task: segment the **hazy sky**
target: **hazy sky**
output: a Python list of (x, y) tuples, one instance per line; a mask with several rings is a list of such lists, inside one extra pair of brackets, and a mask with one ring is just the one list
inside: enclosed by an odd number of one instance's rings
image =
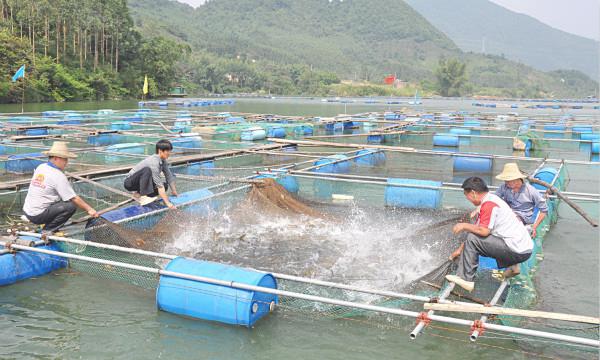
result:
[(490, 0), (496, 3), (516, 12), (525, 13), (553, 27), (582, 36), (596, 39), (600, 39), (600, 0)]
[[(529, 15), (553, 27), (582, 36), (596, 39), (600, 39), (600, 0), (490, 0), (511, 10)], [(177, 0), (195, 6), (202, 4), (205, 0)]]

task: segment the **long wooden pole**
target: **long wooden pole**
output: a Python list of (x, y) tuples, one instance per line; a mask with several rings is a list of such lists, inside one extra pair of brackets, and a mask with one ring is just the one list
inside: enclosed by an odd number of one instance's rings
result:
[(598, 223), (593, 219), (580, 207), (567, 197), (560, 191), (555, 187), (551, 184), (528, 175), (527, 178), (529, 182), (538, 184), (544, 186), (548, 189), (559, 198), (564, 201), (580, 215), (589, 223), (594, 227), (598, 227)]
[(24, 112), (24, 108), (25, 90), (25, 75), (23, 75), (22, 87), (22, 91), (21, 114), (25, 113)]
[(425, 303), (424, 306), (424, 310), (432, 310), (458, 312), (471, 313), (491, 314), (512, 316), (527, 317), (541, 318), (566, 321), (593, 324), (600, 324), (600, 318), (586, 316), (540, 311), (536, 311), (520, 309), (499, 307), (495, 306), (489, 306), (457, 304), (447, 304)]
[(99, 183), (89, 179), (72, 173), (66, 172), (65, 171), (65, 175), (71, 177), (89, 184), (103, 189), (123, 196), (134, 199), (132, 195), (131, 194), (111, 187), (104, 184)]

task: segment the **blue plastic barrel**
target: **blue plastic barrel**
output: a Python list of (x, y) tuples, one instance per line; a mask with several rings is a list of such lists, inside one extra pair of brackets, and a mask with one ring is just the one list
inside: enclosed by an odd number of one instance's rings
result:
[(572, 132), (577, 133), (591, 133), (593, 130), (591, 125), (582, 125), (578, 126), (573, 126), (572, 128)]
[(471, 129), (465, 128), (451, 128), (449, 131), (450, 134), (463, 135), (470, 135), (471, 133)]
[[(546, 167), (544, 167), (538, 171), (534, 174), (534, 178), (548, 183), (551, 184), (556, 176), (558, 172), (558, 170), (554, 168)], [(534, 184), (532, 184), (536, 189), (540, 190), (544, 190), (548, 189), (546, 187), (539, 184), (532, 183)]]
[(600, 148), (600, 142), (596, 142), (598, 141), (594, 142), (593, 141), (591, 148), (591, 153), (594, 154), (599, 154)]
[(44, 118), (58, 118), (63, 116), (64, 115), (62, 112), (58, 111), (45, 111), (41, 113)]
[[(157, 307), (161, 310), (185, 316), (224, 323), (251, 327), (260, 319), (269, 313), (272, 308), (278, 303), (278, 297), (275, 295), (246, 290), (236, 289), (225, 286), (161, 275), (156, 296)], [(277, 289), (277, 283), (275, 278), (269, 274), (222, 264), (179, 257), (169, 262), (164, 270), (219, 280), (229, 281), (273, 289)]]
[(549, 125), (545, 125), (543, 130), (563, 131), (565, 131), (566, 127), (564, 124), (553, 124)]
[[(44, 275), (50, 272), (67, 266), (67, 260), (57, 256), (49, 255), (27, 251), (19, 251), (14, 254), (6, 254), (0, 255), (0, 286), (12, 284), (18, 281), (39, 276)], [(37, 248), (46, 250), (59, 251), (57, 244), (50, 244), (37, 247)], [(31, 241), (35, 241), (40, 239), (33, 237), (20, 237), (24, 240)], [(0, 245), (0, 249), (5, 248)]]
[(251, 128), (241, 132), (240, 136), (241, 140), (245, 141), (249, 141), (264, 140), (266, 137), (266, 131), (262, 128)]
[(186, 136), (170, 140), (174, 148), (174, 151), (178, 152), (182, 152), (182, 148), (193, 149), (199, 149), (203, 146), (202, 138), (198, 136)]
[(124, 138), (120, 134), (110, 133), (100, 133), (102, 134), (92, 135), (88, 136), (87, 141), (90, 145), (97, 146), (104, 146), (116, 144), (120, 142)]
[(600, 139), (600, 134), (598, 133), (581, 133), (580, 138), (582, 140), (595, 141), (599, 141)]
[(5, 164), (7, 172), (18, 173), (30, 173), (34, 171), (37, 166), (45, 162), (44, 155), (41, 153), (28, 153), (24, 154), (18, 154), (9, 156)]
[[(117, 144), (106, 147), (106, 151), (111, 152), (123, 153), (130, 154), (136, 154), (141, 155), (145, 154), (145, 145), (141, 143), (124, 143), (120, 144)], [(106, 160), (110, 162), (114, 162), (122, 160), (127, 158), (130, 159), (130, 157), (121, 156), (117, 155), (106, 155)]]
[(284, 138), (286, 137), (286, 133), (284, 128), (282, 127), (269, 127), (267, 133), (267, 137), (272, 138)]
[(19, 130), (17, 131), (17, 135), (34, 136), (39, 136), (48, 135), (48, 129), (44, 127), (45, 128), (34, 128)]
[(492, 169), (493, 159), (488, 156), (454, 156), (453, 165), (453, 172), (464, 172), (485, 173), (489, 173)]
[(112, 130), (130, 130), (132, 127), (130, 122), (126, 121), (122, 121), (120, 122), (115, 122), (111, 123), (110, 128)]
[(374, 149), (365, 149), (357, 152), (356, 155), (362, 155), (354, 159), (355, 163), (360, 166), (376, 166), (384, 164), (386, 159), (386, 156), (384, 152)]
[[(388, 185), (385, 190), (385, 205), (390, 206), (408, 208), (425, 208), (434, 209), (439, 208), (443, 194), (439, 188), (443, 183), (435, 181), (412, 179), (407, 179), (389, 178), (387, 181)], [(411, 185), (435, 187), (435, 189), (405, 186), (393, 186), (394, 184), (405, 185)]]
[(189, 175), (213, 176), (214, 176), (214, 171), (215, 165), (213, 160), (207, 160), (209, 161), (204, 161), (192, 163), (186, 166), (186, 173)]
[(353, 128), (355, 125), (353, 121), (346, 121), (344, 122), (343, 123), (343, 129), (345, 130)]
[(459, 138), (456, 134), (442, 133), (438, 133), (440, 134), (435, 134), (433, 137), (433, 145), (435, 146), (454, 147), (458, 147), (459, 145)]
[(319, 159), (312, 164), (315, 165), (321, 165), (328, 164), (312, 170), (315, 172), (330, 173), (348, 173), (350, 166), (350, 161), (337, 161), (347, 159), (346, 155), (337, 154), (339, 155), (332, 155), (325, 158)]
[(63, 118), (63, 120), (58, 121), (57, 124), (60, 125), (76, 125), (80, 124), (83, 119), (84, 118), (80, 115), (76, 113), (67, 113)]
[(377, 135), (368, 135), (367, 138), (367, 143), (372, 144), (380, 144), (384, 142), (384, 136), (379, 134), (375, 134)]
[(257, 179), (270, 178), (274, 179), (290, 193), (298, 193), (299, 189), (299, 185), (295, 177), (287, 175), (281, 176), (278, 177), (276, 174), (262, 174), (254, 178)]
[(497, 261), (493, 258), (481, 256), (479, 256), (479, 262), (478, 271), (487, 270), (495, 270), (500, 269), (497, 264)]
[[(205, 216), (213, 209), (217, 206), (217, 202), (210, 199), (202, 201), (202, 199), (208, 198), (214, 194), (211, 191), (205, 188), (181, 193), (176, 197), (169, 197), (169, 200), (176, 206), (194, 201), (198, 202), (186, 206), (181, 209), (184, 211), (189, 212), (199, 216)], [(134, 205), (128, 206), (107, 212), (100, 216), (109, 221), (114, 222), (127, 219), (165, 208), (165, 205), (159, 200), (144, 206), (140, 205)], [(165, 213), (147, 216), (139, 220), (128, 223), (128, 227), (138, 230), (148, 229), (156, 224)], [(90, 219), (86, 225), (86, 228), (94, 225), (97, 219)], [(86, 232), (83, 237), (87, 240), (93, 240), (87, 235), (94, 235), (90, 232)]]
[(168, 106), (168, 102), (166, 101), (159, 101), (158, 103), (159, 107), (166, 107)]

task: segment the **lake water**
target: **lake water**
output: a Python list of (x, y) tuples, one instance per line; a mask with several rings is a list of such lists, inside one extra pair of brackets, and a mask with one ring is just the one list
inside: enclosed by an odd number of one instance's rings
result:
[[(248, 329), (183, 318), (156, 310), (154, 292), (117, 282), (99, 279), (86, 274), (66, 270), (0, 288), (0, 359), (59, 358), (170, 359), (261, 359), (270, 358), (307, 359), (441, 359), (534, 358), (539, 356), (589, 358), (598, 354), (544, 346), (541, 341), (534, 349), (513, 341), (497, 339), (491, 334), (472, 344), (468, 338), (468, 330), (440, 325), (430, 327), (416, 340), (409, 340), (408, 335), (414, 326), (413, 320), (389, 323), (372, 321), (363, 317), (341, 319), (315, 314), (290, 311), (279, 311), (258, 322), (255, 328)], [(545, 237), (544, 258), (536, 274), (538, 296), (537, 309), (593, 316), (599, 316), (599, 230), (591, 227), (563, 202), (559, 209), (559, 221)], [(321, 116), (400, 109), (399, 105), (322, 103), (317, 99), (237, 99), (235, 105), (206, 108), (201, 110)], [(37, 112), (47, 110), (135, 109), (137, 101), (115, 102), (48, 104), (27, 104), (25, 111)], [(573, 187), (566, 187), (573, 191), (600, 192), (598, 167), (573, 166), (569, 171)], [(476, 111), (469, 100), (425, 100), (425, 109), (432, 111), (464, 110)], [(598, 203), (584, 203), (583, 208), (596, 218), (600, 216)], [(576, 115), (588, 115), (597, 122), (599, 110), (573, 110)], [(20, 112), (20, 105), (0, 105), (0, 112)], [(560, 117), (561, 111), (543, 110), (548, 114)], [(364, 241), (368, 243), (371, 233), (363, 231)], [(407, 260), (400, 254), (387, 253), (403, 261)], [(511, 109), (488, 109), (495, 112), (505, 112)], [(534, 114), (541, 113), (527, 110), (513, 110)], [(464, 201), (462, 207), (469, 208)]]

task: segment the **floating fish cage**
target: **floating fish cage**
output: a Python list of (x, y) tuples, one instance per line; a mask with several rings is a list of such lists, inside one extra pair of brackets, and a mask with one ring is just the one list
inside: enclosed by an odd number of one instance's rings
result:
[[(170, 200), (181, 212), (181, 219), (166, 223), (170, 213), (160, 201), (145, 206), (129, 203), (107, 212), (99, 219), (68, 227), (66, 237), (42, 244), (35, 235), (20, 235), (29, 245), (9, 245), (17, 256), (0, 249), (1, 286), (68, 267), (103, 278), (121, 281), (156, 291), (156, 308), (173, 314), (248, 327), (260, 326), (260, 320), (277, 309), (308, 311), (343, 318), (376, 314), (416, 317), (421, 327), (430, 320), (472, 326), (479, 317), (452, 318), (423, 313), (422, 303), (451, 298), (448, 283), (407, 294), (405, 286), (423, 273), (404, 280), (373, 282), (386, 288), (370, 292), (356, 284), (345, 284), (334, 274), (341, 269), (349, 272), (347, 278), (382, 279), (384, 266), (373, 269), (370, 263), (396, 261), (394, 250), (408, 253), (421, 262), (407, 263), (414, 268), (425, 263), (431, 266), (447, 257), (441, 248), (424, 257), (425, 247), (452, 240), (449, 222), (426, 236), (415, 230), (430, 227), (470, 208), (460, 186), (465, 177), (480, 176), (494, 189), (501, 183), (493, 177), (509, 162), (517, 162), (522, 170), (568, 194), (570, 169), (592, 181), (600, 172), (590, 155), (598, 152), (597, 128), (589, 125), (560, 124), (580, 137), (551, 141), (527, 155), (512, 149), (512, 141), (524, 124), (520, 119), (506, 119), (502, 129), (492, 129), (495, 121), (463, 114), (420, 115), (392, 113), (327, 120), (311, 118), (275, 118), (224, 113), (197, 114), (185, 111), (156, 110), (131, 113), (104, 110), (93, 117), (83, 114), (48, 114), (24, 120), (32, 127), (39, 120), (78, 119), (79, 124), (56, 124), (56, 129), (70, 132), (69, 147), (80, 156), (68, 165), (97, 184), (74, 180), (75, 191), (97, 209), (112, 207), (125, 201), (123, 182), (129, 168), (155, 151), (153, 144), (162, 137), (172, 141), (174, 149), (171, 160), (179, 194)], [(494, 259), (480, 258), (475, 297), (490, 300), (500, 290), (504, 307), (530, 309), (538, 299), (534, 278), (543, 254), (543, 240), (558, 218), (559, 199), (554, 195), (548, 197), (548, 215), (538, 229), (533, 254), (521, 267), (521, 273), (507, 290), (491, 277), (498, 269)], [(42, 153), (51, 146), (50, 133), (35, 135), (21, 134), (32, 139), (5, 138), (0, 147), (4, 185), (0, 205), (12, 212), (21, 207), (29, 178), (37, 165), (46, 161)], [(254, 181), (272, 179), (292, 197), (326, 215), (317, 222), (301, 216), (269, 214), (253, 202)], [(528, 325), (514, 317), (502, 316), (484, 325), (499, 331), (516, 331)], [(142, 238), (169, 229), (169, 242), (152, 244)], [(572, 197), (591, 202), (600, 201), (599, 195), (578, 190)], [(372, 240), (374, 247), (392, 243), (390, 259), (364, 243)], [(569, 339), (584, 344), (597, 342), (597, 336), (586, 334)], [(382, 243), (377, 234), (389, 232), (399, 232)], [(193, 252), (185, 250), (190, 246), (191, 236), (201, 244)], [(365, 236), (349, 239), (339, 235), (348, 231)], [(97, 122), (97, 128), (72, 126)], [(590, 144), (589, 154), (578, 148), (582, 144)], [(180, 127), (189, 127), (193, 134), (181, 134)], [(554, 125), (543, 125), (540, 130), (555, 131)], [(352, 253), (351, 248), (363, 249), (365, 254)], [(20, 124), (10, 130), (28, 131)], [(144, 108), (162, 104), (144, 102)], [(445, 233), (446, 240), (431, 241)]]

